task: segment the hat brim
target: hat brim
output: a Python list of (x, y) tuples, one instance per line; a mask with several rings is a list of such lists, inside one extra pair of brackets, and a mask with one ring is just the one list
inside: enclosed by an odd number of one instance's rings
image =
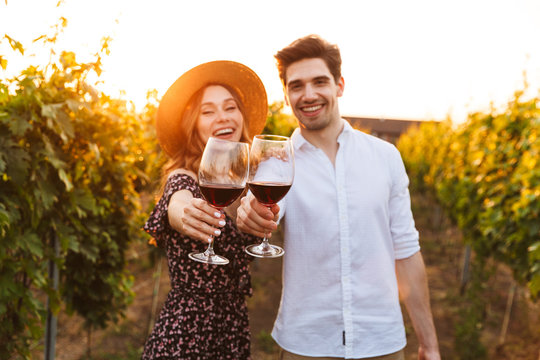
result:
[(182, 116), (188, 102), (196, 91), (209, 84), (223, 84), (229, 86), (238, 94), (245, 110), (245, 121), (248, 125), (248, 132), (250, 137), (257, 135), (263, 130), (266, 122), (268, 111), (267, 95), (263, 83), (254, 71), (242, 64), (232, 61), (213, 61), (196, 66), (179, 77), (170, 87), (161, 99), (156, 118), (156, 129), (158, 140), (163, 150), (172, 158), (177, 153), (183, 144), (180, 133), (182, 122)]

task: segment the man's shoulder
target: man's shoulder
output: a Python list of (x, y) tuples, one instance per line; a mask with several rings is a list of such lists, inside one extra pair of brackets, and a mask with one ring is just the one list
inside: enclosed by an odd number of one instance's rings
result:
[(373, 135), (369, 134), (357, 129), (353, 129), (352, 133), (356, 142), (369, 147), (376, 151), (380, 151), (393, 153), (397, 151), (397, 148), (391, 143), (387, 141)]

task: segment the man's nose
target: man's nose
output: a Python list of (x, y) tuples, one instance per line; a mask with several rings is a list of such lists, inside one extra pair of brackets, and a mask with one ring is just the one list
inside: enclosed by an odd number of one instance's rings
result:
[(313, 86), (309, 84), (307, 84), (304, 89), (304, 100), (313, 100), (317, 98), (317, 96), (315, 90)]

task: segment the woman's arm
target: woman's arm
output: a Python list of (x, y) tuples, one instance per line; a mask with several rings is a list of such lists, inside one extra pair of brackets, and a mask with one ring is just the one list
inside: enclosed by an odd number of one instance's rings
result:
[(224, 214), (220, 211), (213, 208), (203, 199), (194, 198), (191, 192), (187, 190), (179, 190), (172, 195), (168, 207), (168, 219), (172, 228), (181, 233), (192, 238), (205, 243), (209, 242), (213, 236), (218, 236), (220, 232), (219, 228), (225, 225)]

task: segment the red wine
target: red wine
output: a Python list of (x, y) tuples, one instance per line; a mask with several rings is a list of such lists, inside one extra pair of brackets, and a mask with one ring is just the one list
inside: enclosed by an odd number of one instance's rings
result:
[(201, 192), (204, 197), (212, 206), (220, 208), (226, 207), (233, 203), (242, 193), (245, 187), (237, 186), (214, 184), (209, 184), (207, 185), (199, 185)]
[(265, 205), (271, 205), (276, 203), (282, 199), (290, 189), (291, 184), (278, 183), (268, 182), (254, 182), (252, 183), (248, 183), (249, 187), (253, 194), (259, 202)]

